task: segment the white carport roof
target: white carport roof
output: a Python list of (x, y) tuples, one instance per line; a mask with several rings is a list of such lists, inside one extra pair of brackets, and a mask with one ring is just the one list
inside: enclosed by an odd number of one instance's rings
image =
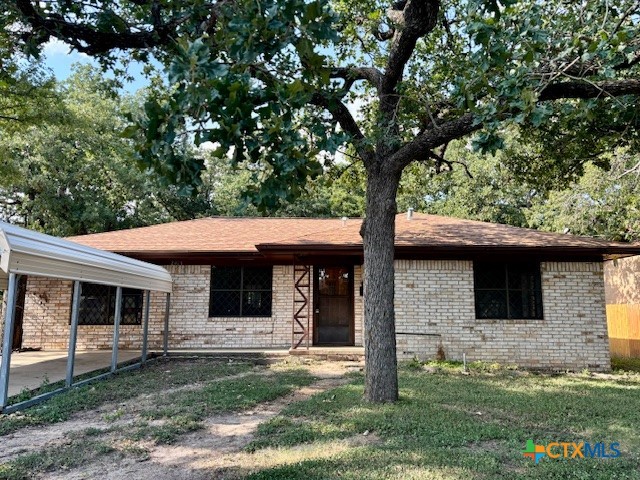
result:
[(49, 277), (155, 291), (172, 292), (172, 280), (170, 274), (162, 267), (101, 250), (80, 245), (76, 243), (15, 226), (4, 222), (0, 222), (0, 290), (6, 290), (9, 273)]

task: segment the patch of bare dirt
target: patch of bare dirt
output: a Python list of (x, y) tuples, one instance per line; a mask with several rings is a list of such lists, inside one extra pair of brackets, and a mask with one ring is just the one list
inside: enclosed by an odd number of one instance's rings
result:
[[(322, 362), (305, 360), (297, 362), (320, 380), (275, 401), (262, 404), (251, 410), (213, 416), (205, 420), (205, 428), (179, 437), (178, 441), (170, 445), (157, 445), (152, 442), (141, 442), (134, 446), (146, 454), (138, 455), (118, 453), (102, 456), (90, 464), (69, 471), (48, 473), (41, 478), (52, 479), (89, 479), (98, 478), (107, 480), (126, 479), (131, 480), (152, 478), (156, 480), (175, 479), (194, 480), (216, 478), (227, 478), (226, 474), (218, 473), (233, 470), (235, 465), (244, 470), (252, 462), (260, 465), (266, 461), (257, 461), (257, 456), (241, 451), (253, 439), (258, 425), (276, 416), (288, 405), (308, 398), (317, 393), (348, 383), (345, 373), (361, 367), (357, 362)], [(64, 443), (69, 436), (90, 428), (110, 430), (103, 438), (108, 438), (117, 443), (120, 434), (116, 429), (137, 422), (137, 413), (151, 404), (151, 395), (143, 395), (121, 403), (105, 405), (95, 410), (75, 415), (71, 420), (57, 424), (40, 427), (26, 428), (2, 438), (3, 448), (0, 452), (0, 462), (6, 462), (19, 455)], [(325, 451), (338, 451), (358, 442), (375, 442), (378, 438), (373, 434), (359, 439), (343, 440)], [(116, 420), (108, 421), (104, 417), (116, 410), (122, 410)], [(175, 391), (194, 389), (198, 386), (190, 385), (170, 390)], [(240, 378), (251, 372), (223, 378)], [(159, 393), (163, 395), (171, 392), (167, 390)]]
[[(0, 463), (8, 462), (20, 455), (56, 445), (64, 442), (70, 437), (89, 428), (93, 428), (103, 430), (112, 429), (134, 423), (137, 418), (136, 413), (152, 406), (152, 399), (156, 394), (144, 394), (122, 402), (114, 402), (106, 403), (95, 409), (74, 414), (70, 420), (59, 423), (24, 428), (1, 437), (3, 447), (0, 451)], [(163, 390), (160, 394), (165, 395), (181, 391), (195, 390), (202, 387), (205, 383), (195, 383), (170, 389)], [(244, 377), (256, 371), (252, 370), (235, 375), (223, 377), (209, 381), (208, 383)], [(109, 420), (110, 416), (117, 417)]]

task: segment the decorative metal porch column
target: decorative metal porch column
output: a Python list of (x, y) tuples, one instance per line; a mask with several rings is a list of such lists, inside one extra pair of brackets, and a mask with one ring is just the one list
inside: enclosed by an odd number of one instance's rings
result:
[(312, 267), (308, 265), (298, 265), (294, 263), (293, 270), (294, 281), (293, 302), (292, 339), (291, 349), (297, 349), (304, 343), (308, 351), (310, 344), (310, 328), (311, 286), (311, 271)]

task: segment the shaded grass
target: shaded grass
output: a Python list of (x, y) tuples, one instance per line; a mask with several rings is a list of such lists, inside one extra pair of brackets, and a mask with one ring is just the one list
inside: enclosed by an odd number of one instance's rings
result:
[[(305, 369), (295, 369), (276, 371), (271, 374), (261, 373), (250, 374), (237, 379), (220, 380), (193, 391), (179, 391), (155, 397), (152, 408), (140, 412), (140, 416), (148, 421), (137, 422), (128, 437), (133, 440), (151, 439), (160, 444), (169, 444), (175, 442), (180, 435), (203, 428), (202, 421), (211, 415), (249, 409), (262, 403), (274, 400), (291, 392), (295, 389), (312, 383), (314, 379)], [(159, 420), (163, 423), (150, 423)]]
[(188, 416), (181, 416), (172, 418), (166, 423), (158, 425), (153, 425), (146, 422), (140, 422), (133, 426), (131, 430), (126, 436), (133, 441), (139, 441), (145, 439), (151, 439), (157, 444), (169, 444), (174, 443), (179, 436), (189, 432), (198, 430), (203, 427), (202, 423), (193, 419)]
[(48, 424), (67, 420), (73, 413), (96, 408), (105, 403), (128, 400), (136, 396), (196, 383), (204, 382), (249, 371), (253, 366), (248, 363), (217, 363), (207, 359), (190, 361), (168, 361), (160, 359), (137, 370), (116, 374), (111, 378), (70, 390), (54, 397), (44, 403), (10, 415), (0, 415), (0, 436), (10, 433), (26, 426)]
[(614, 357), (611, 361), (613, 371), (632, 372), (640, 372), (640, 358), (628, 358)]
[(216, 413), (247, 409), (255, 406), (260, 403), (270, 401), (289, 393), (297, 387), (308, 385), (315, 379), (305, 369), (292, 369), (287, 371), (276, 372), (271, 375), (253, 373), (237, 379), (223, 380), (194, 391), (178, 392), (173, 392), (156, 399), (154, 408), (143, 413), (145, 417), (151, 419), (172, 418), (184, 416), (193, 420), (199, 420)]
[[(640, 376), (608, 380), (576, 375), (539, 375), (488, 368), (491, 373), (460, 374), (458, 366), (445, 364), (434, 374), (419, 368), (402, 368), (400, 375), (401, 399), (396, 404), (374, 405), (362, 402), (363, 378), (357, 378), (350, 384), (289, 406), (277, 417), (259, 427), (257, 439), (248, 446), (249, 451), (270, 448), (288, 449), (304, 443), (321, 443), (372, 432), (382, 439), (380, 443), (350, 449), (327, 459), (316, 459), (245, 474), (258, 479), (373, 478), (479, 478), (513, 479), (526, 478), (553, 478), (640, 479)], [(538, 466), (521, 455), (527, 439), (544, 444), (553, 441), (619, 442), (622, 454), (619, 459), (543, 460)]]
[[(261, 403), (276, 399), (291, 392), (298, 387), (310, 384), (315, 380), (306, 370), (293, 367), (278, 367), (273, 370), (249, 374), (240, 378), (212, 380), (221, 376), (246, 371), (251, 367), (245, 364), (213, 364), (207, 361), (205, 366), (191, 362), (187, 365), (172, 362), (155, 369), (146, 369), (130, 376), (136, 381), (119, 378), (107, 379), (103, 383), (107, 391), (127, 387), (135, 388), (136, 395), (145, 392), (154, 394), (150, 407), (137, 413), (148, 420), (125, 425), (115, 425), (106, 429), (91, 427), (74, 434), (73, 439), (61, 445), (20, 456), (9, 462), (0, 465), (0, 479), (30, 479), (42, 473), (69, 469), (90, 463), (101, 456), (114, 453), (146, 459), (148, 452), (136, 443), (147, 438), (161, 445), (175, 442), (180, 435), (202, 428), (204, 419), (209, 415), (251, 408)], [(196, 389), (174, 391), (162, 394), (163, 384), (175, 387), (194, 381), (205, 382)], [(61, 397), (56, 397), (43, 405), (44, 407)], [(83, 405), (95, 404), (95, 399), (91, 399)], [(156, 383), (163, 378), (164, 384)], [(164, 378), (165, 374), (170, 374), (169, 378)]]
[(45, 449), (40, 451), (21, 456), (11, 462), (0, 464), (0, 479), (7, 480), (26, 480), (34, 478), (38, 473), (57, 470), (65, 470), (85, 464), (101, 456), (117, 451), (109, 442), (87, 439), (78, 439), (63, 445)]

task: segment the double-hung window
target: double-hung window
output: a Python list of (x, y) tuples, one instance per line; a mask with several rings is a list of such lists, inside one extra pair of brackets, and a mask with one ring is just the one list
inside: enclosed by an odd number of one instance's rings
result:
[(541, 280), (540, 267), (539, 263), (524, 263), (474, 262), (474, 282), (476, 318), (481, 319), (543, 319), (543, 314)]
[(211, 285), (209, 311), (209, 317), (270, 317), (272, 313), (272, 267), (219, 267), (213, 266), (211, 273)]

